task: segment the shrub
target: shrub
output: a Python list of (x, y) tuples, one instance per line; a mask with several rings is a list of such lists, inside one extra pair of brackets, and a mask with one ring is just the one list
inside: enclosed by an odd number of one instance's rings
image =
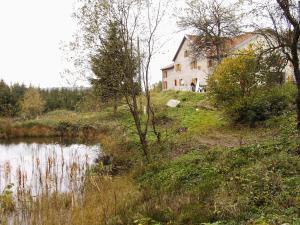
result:
[(235, 122), (249, 123), (253, 125), (257, 121), (262, 121), (274, 116), (280, 115), (290, 108), (289, 107), (295, 98), (296, 89), (291, 84), (281, 87), (283, 80), (283, 74), (284, 62), (277, 53), (263, 56), (263, 58), (258, 58), (259, 53), (258, 49), (250, 48), (240, 51), (236, 56), (224, 59), (220, 65), (215, 70), (208, 80), (208, 89), (210, 98), (217, 105), (225, 108), (225, 110), (231, 119)]
[(224, 59), (220, 65), (216, 68), (213, 74), (209, 77), (208, 82), (208, 87), (209, 95), (217, 104), (226, 105), (230, 104), (242, 96), (249, 95), (252, 91), (258, 87), (259, 82), (258, 69), (257, 62), (254, 50), (250, 48), (240, 52), (239, 56)]
[[(12, 183), (5, 188), (0, 196), (0, 214), (6, 213), (10, 213), (14, 211), (16, 206), (14, 201), (13, 194), (12, 190), (11, 190), (13, 186)], [(1, 219), (1, 215), (0, 217)]]
[(234, 122), (248, 123), (253, 125), (258, 121), (263, 121), (272, 117), (281, 115), (293, 109), (294, 105), (294, 100), (296, 96), (296, 88), (291, 84), (287, 84), (282, 86), (277, 86), (263, 90), (258, 90), (254, 92), (250, 95), (245, 97), (240, 98), (232, 104), (225, 107), (225, 111)]
[(43, 112), (45, 104), (45, 102), (42, 97), (38, 89), (30, 88), (25, 92), (23, 100), (21, 102), (21, 108), (22, 112), (26, 118), (34, 118), (41, 114)]

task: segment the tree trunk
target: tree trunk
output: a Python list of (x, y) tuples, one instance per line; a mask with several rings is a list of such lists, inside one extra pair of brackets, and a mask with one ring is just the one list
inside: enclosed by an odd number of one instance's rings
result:
[(149, 162), (148, 149), (148, 143), (146, 137), (143, 135), (139, 135), (140, 139), (140, 141), (143, 153), (145, 158), (147, 162)]
[(151, 117), (153, 119), (151, 119), (153, 131), (157, 139), (157, 141), (160, 145), (161, 143), (161, 134), (158, 130), (157, 132), (156, 126), (156, 122), (155, 113), (152, 107), (150, 105)]
[(221, 48), (219, 44), (216, 45), (216, 49), (217, 61), (219, 65), (221, 62), (222, 57), (221, 54), (221, 49), (220, 51)]
[(300, 34), (300, 29), (297, 27), (295, 27), (293, 37), (293, 41), (291, 46), (291, 50), (292, 62), (294, 70), (294, 74), (296, 82), (298, 92), (297, 93), (296, 103), (297, 109), (297, 127), (299, 135), (300, 133), (300, 70), (298, 52), (298, 45)]
[[(297, 88), (296, 106), (297, 108), (297, 127), (299, 134), (300, 132), (300, 75), (299, 64), (298, 60), (296, 62), (295, 58), (293, 62), (292, 62), (294, 69), (294, 74), (296, 82)], [(296, 57), (298, 58), (298, 56)]]
[(297, 44), (294, 44), (292, 47), (291, 51), (292, 55), (292, 62), (294, 69), (294, 74), (296, 82), (297, 88), (296, 107), (297, 105), (297, 127), (299, 134), (300, 132), (300, 73), (298, 53)]
[(138, 107), (137, 102), (136, 96), (131, 96), (132, 98), (132, 105), (130, 102), (128, 96), (125, 96), (127, 102), (127, 106), (128, 105), (136, 127), (137, 133), (139, 137), (140, 142), (143, 153), (144, 156), (147, 162), (149, 162), (148, 147), (147, 135), (147, 131), (148, 124), (147, 122), (145, 131), (142, 130), (141, 121), (141, 120)]
[(300, 134), (300, 85), (297, 85), (298, 90), (297, 95), (296, 101), (297, 111), (297, 128)]

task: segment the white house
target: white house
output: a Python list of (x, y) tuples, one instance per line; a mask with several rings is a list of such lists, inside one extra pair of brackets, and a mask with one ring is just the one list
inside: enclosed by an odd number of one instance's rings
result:
[[(206, 56), (196, 57), (192, 53), (192, 43), (196, 40), (197, 36), (189, 35), (185, 35), (173, 59), (173, 63), (169, 65), (162, 68), (162, 80), (163, 90), (176, 90), (206, 92), (207, 80), (208, 76), (213, 72), (213, 68), (215, 64), (213, 57)], [(259, 44), (263, 45), (265, 42), (263, 37), (257, 34), (251, 33), (246, 33), (228, 40), (226, 44), (228, 49), (232, 52), (244, 49), (251, 45)], [(286, 73), (286, 76), (292, 74), (291, 66), (287, 66), (285, 73)]]

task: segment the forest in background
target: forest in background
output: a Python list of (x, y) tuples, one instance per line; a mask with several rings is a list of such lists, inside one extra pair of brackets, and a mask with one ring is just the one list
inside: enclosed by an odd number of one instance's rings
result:
[[(23, 84), (16, 83), (9, 85), (2, 80), (0, 82), (0, 116), (5, 117), (15, 117), (22, 116), (22, 103), (24, 103), (24, 97), (29, 90), (31, 90), (27, 99), (27, 103), (33, 107), (39, 107), (40, 113), (44, 113), (52, 111), (61, 109), (74, 111), (84, 107), (83, 104), (87, 102), (87, 98), (94, 98), (93, 101), (96, 102), (93, 106), (97, 105), (97, 101), (96, 97), (94, 97), (92, 88), (82, 88), (78, 87), (74, 88), (50, 88), (44, 89), (31, 86), (27, 87)], [(36, 100), (33, 96), (37, 97), (38, 94), (39, 100)], [(37, 103), (41, 103), (40, 105)]]

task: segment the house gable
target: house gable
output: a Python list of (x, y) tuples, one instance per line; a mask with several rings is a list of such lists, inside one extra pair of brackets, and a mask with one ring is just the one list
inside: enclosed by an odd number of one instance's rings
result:
[(182, 40), (178, 49), (177, 50), (175, 55), (173, 59), (173, 62), (175, 62), (176, 58), (177, 60), (178, 54), (179, 54), (181, 50), (184, 45), (185, 41), (188, 40), (187, 36), (184, 36), (183, 40)]

